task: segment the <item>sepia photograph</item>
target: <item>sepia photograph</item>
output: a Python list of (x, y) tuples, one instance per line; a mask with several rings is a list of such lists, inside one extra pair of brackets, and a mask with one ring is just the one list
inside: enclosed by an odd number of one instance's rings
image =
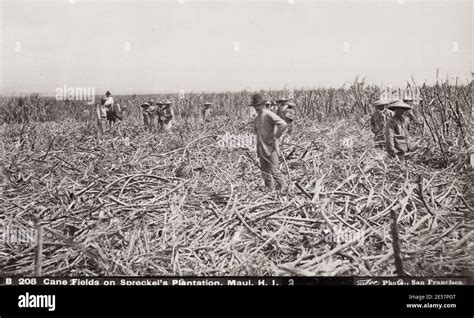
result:
[[(61, 284), (96, 284), (91, 278), (124, 277), (200, 278), (225, 277), (335, 277), (376, 279), (382, 277), (426, 278), (426, 284), (456, 284), (456, 278), (473, 277), (473, 205), (474, 150), (472, 144), (472, 1), (414, 0), (231, 0), (36, 0), (1, 0), (0, 5), (0, 277), (19, 278), (24, 283)], [(24, 307), (32, 306), (27, 294), (21, 301)], [(118, 278), (116, 284), (133, 284)], [(226, 284), (246, 284), (242, 280)]]

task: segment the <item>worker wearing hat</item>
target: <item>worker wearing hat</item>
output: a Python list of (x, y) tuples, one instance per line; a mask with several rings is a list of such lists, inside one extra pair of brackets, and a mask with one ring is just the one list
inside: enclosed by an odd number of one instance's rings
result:
[(388, 118), (385, 129), (385, 134), (386, 148), (389, 158), (397, 158), (401, 162), (405, 162), (405, 156), (407, 152), (411, 150), (408, 127), (409, 127), (409, 119), (402, 115), (407, 111), (412, 109), (412, 107), (401, 100), (395, 102), (388, 105), (388, 109), (394, 112), (393, 116)]
[(123, 118), (121, 109), (119, 104), (115, 103), (110, 91), (107, 91), (105, 95), (105, 100), (104, 104), (103, 104), (106, 109), (106, 115), (107, 121), (109, 125), (109, 129), (113, 127), (117, 121), (117, 119), (122, 120)]
[(108, 106), (108, 105), (112, 105), (114, 102), (114, 100), (112, 96), (111, 97), (111, 92), (109, 91), (107, 91), (105, 95), (106, 97), (105, 105)]
[(277, 115), (283, 119), (288, 125), (288, 129), (286, 133), (291, 134), (293, 130), (293, 124), (295, 117), (295, 109), (296, 105), (293, 101), (289, 101), (286, 99), (280, 99), (280, 100), (276, 102), (279, 104), (277, 112)]
[(169, 100), (167, 100), (162, 102), (162, 106), (160, 110), (159, 119), (161, 130), (170, 131), (171, 131), (172, 126), (174, 117), (174, 111), (172, 107), (172, 102)]
[(274, 100), (273, 100), (270, 107), (270, 110), (275, 113), (278, 111), (278, 105), (276, 101)]
[(371, 116), (370, 123), (371, 130), (374, 135), (374, 142), (376, 147), (383, 149), (385, 142), (385, 128), (387, 120), (391, 115), (391, 111), (390, 111), (384, 107), (391, 103), (387, 100), (379, 99), (373, 103), (375, 110)]
[(113, 107), (114, 105), (114, 100), (112, 96), (110, 91), (107, 91), (105, 95), (105, 100), (104, 104), (105, 106), (108, 110), (108, 112), (114, 111)]
[(152, 99), (147, 102), (146, 102), (141, 105), (143, 118), (144, 127), (146, 131), (151, 132), (155, 132), (156, 130), (156, 124), (157, 118), (158, 108), (155, 101)]
[(97, 122), (99, 127), (99, 131), (103, 134), (105, 132), (107, 125), (107, 108), (105, 107), (106, 97), (102, 97), (100, 103), (96, 106)]
[(263, 99), (262, 95), (257, 93), (252, 96), (252, 100), (250, 106), (254, 107), (254, 108), (257, 113), (254, 123), (254, 128), (257, 139), (257, 154), (260, 160), (262, 175), (265, 186), (270, 190), (275, 190), (275, 181), (277, 184), (277, 188), (282, 189), (284, 186), (283, 176), (279, 167), (279, 139), (283, 133), (287, 128), (286, 122), (274, 113), (271, 111), (265, 108), (266, 101)]
[(202, 115), (203, 119), (205, 122), (209, 122), (211, 121), (212, 109), (212, 103), (208, 102), (205, 102), (202, 111)]
[(280, 116), (281, 111), (285, 106), (288, 101), (288, 99), (284, 98), (280, 99), (279, 98), (276, 102), (276, 114)]

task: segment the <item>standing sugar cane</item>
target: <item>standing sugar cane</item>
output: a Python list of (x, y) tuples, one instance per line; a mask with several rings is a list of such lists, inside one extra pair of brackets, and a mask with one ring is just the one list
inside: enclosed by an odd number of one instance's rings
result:
[(395, 262), (396, 272), (398, 276), (405, 276), (403, 265), (400, 253), (399, 236), (398, 231), (397, 220), (397, 216), (396, 212), (392, 209), (391, 209), (390, 213), (392, 221), (391, 228), (392, 240), (392, 244)]
[(42, 272), (42, 252), (43, 248), (42, 231), (42, 222), (41, 224), (39, 215), (35, 215), (34, 217), (34, 221), (36, 229), (36, 239), (35, 260), (35, 276), (41, 276)]

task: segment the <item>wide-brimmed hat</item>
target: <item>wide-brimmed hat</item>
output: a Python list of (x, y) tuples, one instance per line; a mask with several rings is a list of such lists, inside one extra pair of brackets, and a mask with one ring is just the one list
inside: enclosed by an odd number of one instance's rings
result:
[(150, 106), (150, 104), (146, 102), (142, 104), (141, 103), (141, 107), (145, 108)]
[(162, 102), (162, 105), (170, 105), (173, 103), (169, 100), (166, 100)]
[(286, 98), (280, 98), (282, 99), (278, 99), (276, 102), (279, 104), (288, 102), (288, 99)]
[(388, 109), (401, 108), (401, 109), (410, 110), (412, 109), (412, 107), (401, 100), (399, 100), (394, 102), (390, 104), (389, 103)]
[(107, 91), (105, 95), (111, 95), (111, 92), (109, 91)]
[(377, 107), (379, 106), (382, 106), (390, 104), (390, 101), (386, 100), (384, 100), (380, 99), (376, 101), (372, 104)]
[(248, 106), (258, 106), (266, 103), (266, 100), (264, 100), (261, 94), (257, 93), (252, 96), (252, 101), (250, 105)]
[(204, 105), (205, 106), (210, 106), (213, 104), (209, 102), (205, 102)]
[(271, 105), (273, 103), (269, 100), (267, 100), (265, 104), (267, 105)]
[(287, 102), (286, 105), (291, 108), (294, 107), (296, 107), (296, 103), (292, 102)]

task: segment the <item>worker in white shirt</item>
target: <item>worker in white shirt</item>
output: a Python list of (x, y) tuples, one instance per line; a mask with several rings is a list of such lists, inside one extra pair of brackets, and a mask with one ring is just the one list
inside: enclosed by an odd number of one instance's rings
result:
[(107, 110), (107, 120), (110, 128), (116, 123), (117, 119), (122, 120), (122, 116), (120, 106), (119, 104), (114, 104), (114, 100), (112, 96), (111, 95), (110, 91), (106, 91), (106, 98), (104, 104), (104, 105)]

